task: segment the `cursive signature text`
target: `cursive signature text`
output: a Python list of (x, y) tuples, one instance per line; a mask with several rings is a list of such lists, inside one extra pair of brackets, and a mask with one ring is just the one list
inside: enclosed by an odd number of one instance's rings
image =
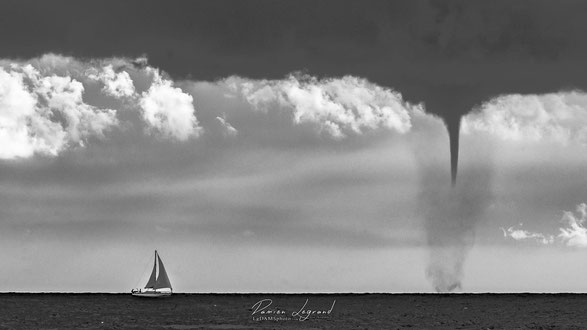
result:
[(301, 321), (305, 321), (312, 317), (320, 318), (323, 317), (328, 316), (333, 312), (336, 300), (333, 301), (329, 309), (314, 309), (307, 307), (308, 305), (309, 299), (307, 299), (302, 306), (291, 313), (291, 317), (288, 317), (289, 313), (285, 310), (281, 308), (276, 308), (272, 307), (273, 301), (267, 298), (256, 302), (251, 308), (254, 321), (271, 320), (290, 320), (295, 319)]

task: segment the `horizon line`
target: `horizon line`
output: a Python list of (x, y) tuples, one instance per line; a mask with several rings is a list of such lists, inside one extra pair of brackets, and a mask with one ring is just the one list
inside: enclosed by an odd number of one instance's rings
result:
[[(174, 295), (344, 295), (348, 296), (353, 295), (438, 295), (585, 295), (587, 292), (530, 292), (526, 291), (512, 292), (491, 292), (486, 292), (173, 292)], [(131, 295), (131, 292), (117, 292), (81, 291), (77, 292), (71, 291), (0, 291), (0, 295), (9, 294), (21, 294), (26, 295), (31, 294), (64, 295), (69, 294), (90, 295), (94, 294), (98, 295)]]

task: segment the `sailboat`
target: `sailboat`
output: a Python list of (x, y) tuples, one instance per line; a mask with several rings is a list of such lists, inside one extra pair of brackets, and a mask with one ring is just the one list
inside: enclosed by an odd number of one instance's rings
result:
[(172, 295), (172, 287), (164, 266), (162, 261), (156, 249), (155, 252), (155, 258), (152, 272), (147, 283), (144, 288), (135, 289), (131, 290), (132, 296), (143, 297), (166, 297)]

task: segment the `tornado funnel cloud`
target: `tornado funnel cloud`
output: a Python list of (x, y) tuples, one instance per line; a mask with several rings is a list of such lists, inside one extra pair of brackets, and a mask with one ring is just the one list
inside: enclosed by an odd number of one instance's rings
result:
[[(418, 165), (420, 177), (418, 199), (418, 212), (422, 218), (426, 236), (426, 242), (429, 249), (429, 259), (425, 275), (437, 292), (449, 292), (461, 289), (464, 276), (464, 265), (469, 252), (474, 244), (476, 230), (493, 198), (492, 188), (493, 176), (492, 146), (476, 137), (467, 136), (459, 142), (460, 120), (452, 122), (445, 122), (448, 130), (429, 137), (434, 137), (434, 143), (420, 141), (415, 155)], [(456, 181), (459, 146), (461, 150), (458, 182)], [(451, 162), (451, 172), (449, 177), (447, 162), (449, 149)]]
[(451, 182), (453, 187), (455, 186), (457, 178), (458, 171), (459, 151), (459, 144), (460, 132), (461, 120), (459, 119), (454, 122), (449, 122), (447, 126), (449, 134), (450, 152), (451, 177)]

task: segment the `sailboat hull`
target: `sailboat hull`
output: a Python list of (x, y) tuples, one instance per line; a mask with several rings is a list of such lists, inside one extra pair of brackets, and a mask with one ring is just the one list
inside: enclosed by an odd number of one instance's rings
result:
[(171, 296), (172, 293), (170, 292), (134, 292), (136, 293), (132, 293), (132, 296), (138, 297), (151, 298), (162, 298)]

